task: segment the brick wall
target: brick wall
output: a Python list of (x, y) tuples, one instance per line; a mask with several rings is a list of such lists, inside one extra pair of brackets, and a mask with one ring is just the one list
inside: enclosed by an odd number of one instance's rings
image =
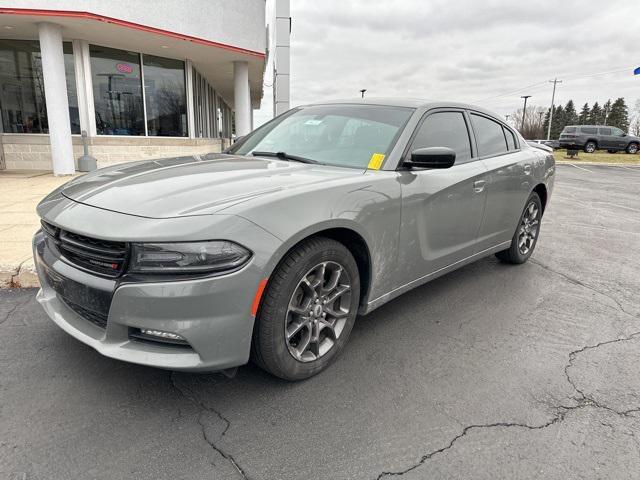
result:
[[(199, 139), (152, 137), (120, 137), (100, 136), (89, 139), (89, 153), (98, 160), (98, 168), (113, 164), (131, 161), (220, 152), (224, 148), (229, 145), (229, 141), (225, 139)], [(4, 151), (5, 169), (52, 170), (49, 139), (49, 135), (31, 134), (2, 134), (0, 146)], [(76, 160), (83, 152), (80, 136), (72, 136), (73, 149)]]

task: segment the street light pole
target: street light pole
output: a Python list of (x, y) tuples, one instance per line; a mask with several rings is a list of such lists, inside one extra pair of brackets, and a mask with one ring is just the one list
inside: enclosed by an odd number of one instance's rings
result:
[(525, 95), (520, 97), (524, 99), (523, 116), (522, 115), (521, 129), (521, 134), (524, 129), (526, 115), (526, 111), (527, 99), (531, 97), (531, 95)]
[(367, 90), (366, 89), (362, 89), (360, 90), (361, 96), (361, 98), (364, 98), (364, 95)]
[(558, 80), (556, 77), (555, 79), (551, 81), (551, 80), (548, 82), (553, 83), (553, 89), (549, 119), (547, 135), (547, 140), (550, 140), (550, 133), (551, 127), (554, 108), (555, 93), (556, 89), (556, 84), (558, 83), (562, 83), (562, 80)]

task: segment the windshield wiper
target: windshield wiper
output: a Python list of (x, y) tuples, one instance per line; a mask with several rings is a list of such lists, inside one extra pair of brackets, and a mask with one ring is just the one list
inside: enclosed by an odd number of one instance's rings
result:
[(286, 152), (278, 151), (280, 152), (257, 151), (253, 151), (252, 154), (254, 156), (275, 157), (284, 160), (290, 160), (297, 161), (303, 163), (314, 164), (318, 164), (319, 162), (311, 159), (299, 156), (287, 154)]

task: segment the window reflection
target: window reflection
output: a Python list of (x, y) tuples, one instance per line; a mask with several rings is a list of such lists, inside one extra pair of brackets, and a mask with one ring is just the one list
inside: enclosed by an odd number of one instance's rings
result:
[(90, 52), (97, 134), (110, 135), (145, 135), (144, 126), (143, 105), (139, 54), (126, 51), (91, 45)]
[(147, 55), (143, 55), (143, 60), (147, 124), (148, 135), (167, 136), (187, 136), (187, 122), (185, 84), (184, 62), (177, 60)]

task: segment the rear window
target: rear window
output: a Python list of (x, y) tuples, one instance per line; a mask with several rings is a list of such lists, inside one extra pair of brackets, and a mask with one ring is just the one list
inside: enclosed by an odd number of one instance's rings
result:
[(611, 135), (611, 128), (599, 128), (599, 133), (602, 135)]
[(513, 151), (517, 149), (515, 138), (514, 134), (509, 129), (502, 127), (504, 128), (504, 132), (507, 140), (508, 149)]
[(501, 124), (482, 116), (471, 114), (471, 118), (480, 157), (501, 154), (507, 152), (507, 145), (504, 133)]
[(580, 129), (582, 133), (591, 134), (597, 134), (597, 128), (591, 127), (581, 127), (581, 129)]
[(562, 132), (563, 133), (576, 133), (577, 129), (576, 127), (565, 127)]

